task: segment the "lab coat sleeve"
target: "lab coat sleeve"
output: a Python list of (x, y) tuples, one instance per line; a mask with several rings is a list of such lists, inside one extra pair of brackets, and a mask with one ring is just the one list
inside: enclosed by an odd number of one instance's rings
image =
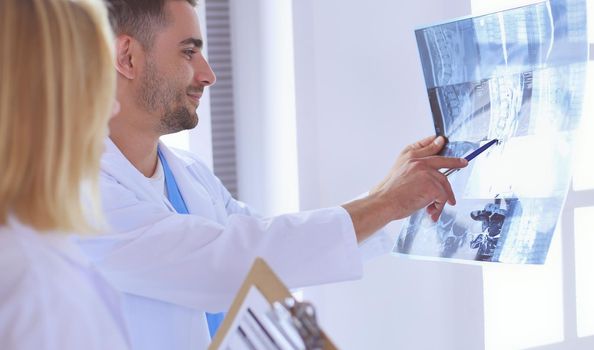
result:
[[(208, 168), (201, 159), (191, 153), (177, 150), (178, 152), (193, 160), (193, 166), (196, 170), (195, 175), (201, 178), (203, 184), (207, 184), (210, 194), (215, 198), (219, 198), (225, 206), (225, 209), (228, 215), (237, 214), (241, 214), (253, 216), (259, 216), (259, 214), (243, 202), (236, 200), (224, 186), (218, 177), (215, 176)], [(371, 237), (358, 245), (363, 262), (366, 262), (388, 253), (393, 249), (395, 238), (395, 234), (389, 225), (374, 233)], [(354, 199), (360, 199), (370, 194), (367, 191)]]
[(229, 216), (227, 225), (223, 226), (195, 215), (182, 215), (174, 213), (152, 202), (138, 199), (135, 194), (107, 175), (102, 175), (101, 185), (104, 198), (106, 216), (115, 233), (94, 238), (81, 240), (80, 245), (101, 270), (107, 279), (120, 291), (202, 310), (213, 311), (227, 309), (255, 258), (261, 256), (290, 288), (355, 279), (362, 277), (362, 264), (352, 223), (347, 212), (341, 207), (323, 209), (295, 214), (290, 214), (269, 218), (260, 218), (243, 214), (234, 214)]
[(394, 240), (392, 232), (385, 227), (375, 233), (369, 238), (359, 244), (359, 248), (362, 259), (364, 263), (374, 259), (385, 254), (388, 254), (393, 248), (394, 244)]
[[(387, 226), (377, 231), (370, 237), (358, 245), (363, 262), (366, 262), (390, 252), (394, 245), (394, 232)], [(232, 196), (217, 177), (212, 174), (213, 179), (209, 181), (214, 189), (215, 195), (220, 196), (225, 204), (226, 211), (230, 215), (238, 213), (247, 215), (258, 216), (255, 211), (244, 203), (233, 198)], [(368, 192), (360, 195), (355, 199), (363, 198), (368, 195)], [(206, 168), (201, 172), (205, 174), (210, 173)], [(196, 163), (205, 168), (203, 164), (197, 160)]]

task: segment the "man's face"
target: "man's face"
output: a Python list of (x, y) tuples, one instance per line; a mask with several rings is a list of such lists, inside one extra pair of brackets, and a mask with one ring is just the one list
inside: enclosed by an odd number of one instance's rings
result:
[(215, 76), (201, 52), (202, 46), (202, 39), (197, 15), (194, 8), (185, 1), (167, 1), (165, 7), (168, 22), (164, 28), (157, 29), (152, 46), (146, 52), (144, 68), (140, 75), (138, 95), (138, 102), (151, 114), (158, 116), (157, 132), (162, 135), (194, 128), (198, 122), (196, 110), (205, 87), (212, 85), (215, 81)]

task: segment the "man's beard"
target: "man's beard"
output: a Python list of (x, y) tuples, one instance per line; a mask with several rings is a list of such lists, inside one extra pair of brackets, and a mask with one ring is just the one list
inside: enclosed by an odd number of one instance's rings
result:
[(162, 135), (174, 133), (180, 131), (194, 128), (198, 123), (198, 117), (195, 110), (190, 110), (183, 104), (186, 97), (186, 92), (174, 87), (167, 83), (166, 79), (158, 72), (155, 65), (148, 59), (146, 69), (141, 79), (139, 98), (141, 104), (149, 113), (161, 113), (157, 132)]

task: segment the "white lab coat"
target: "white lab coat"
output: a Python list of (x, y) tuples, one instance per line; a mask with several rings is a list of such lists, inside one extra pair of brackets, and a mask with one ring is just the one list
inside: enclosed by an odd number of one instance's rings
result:
[[(124, 301), (126, 318), (133, 348), (145, 350), (158, 349), (205, 349), (210, 341), (204, 312), (226, 311), (255, 257), (263, 257), (280, 276), (290, 288), (361, 278), (362, 262), (350, 216), (343, 208), (338, 207), (285, 215), (265, 219), (254, 216), (244, 204), (234, 199), (209, 169), (196, 157), (186, 152), (170, 150), (161, 143), (162, 151), (170, 166), (191, 215), (177, 215), (163, 193), (155, 189), (149, 182), (123, 155), (109, 138), (101, 165), (101, 188), (106, 217), (115, 233), (81, 242), (83, 249), (96, 263), (115, 287), (126, 294)], [(369, 246), (384, 253), (386, 246), (384, 238), (383, 243), (373, 242)]]
[(121, 307), (118, 293), (112, 290), (68, 236), (57, 232), (41, 234), (11, 218), (8, 225), (0, 227), (0, 349), (11, 350), (109, 350), (129, 349)]

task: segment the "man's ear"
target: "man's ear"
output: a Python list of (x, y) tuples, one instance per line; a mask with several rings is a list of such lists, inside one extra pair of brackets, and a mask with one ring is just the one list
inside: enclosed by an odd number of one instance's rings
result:
[(136, 59), (135, 54), (138, 54), (136, 41), (131, 37), (127, 35), (119, 35), (116, 39), (116, 48), (115, 67), (118, 72), (127, 79), (131, 80), (135, 78), (137, 74)]

